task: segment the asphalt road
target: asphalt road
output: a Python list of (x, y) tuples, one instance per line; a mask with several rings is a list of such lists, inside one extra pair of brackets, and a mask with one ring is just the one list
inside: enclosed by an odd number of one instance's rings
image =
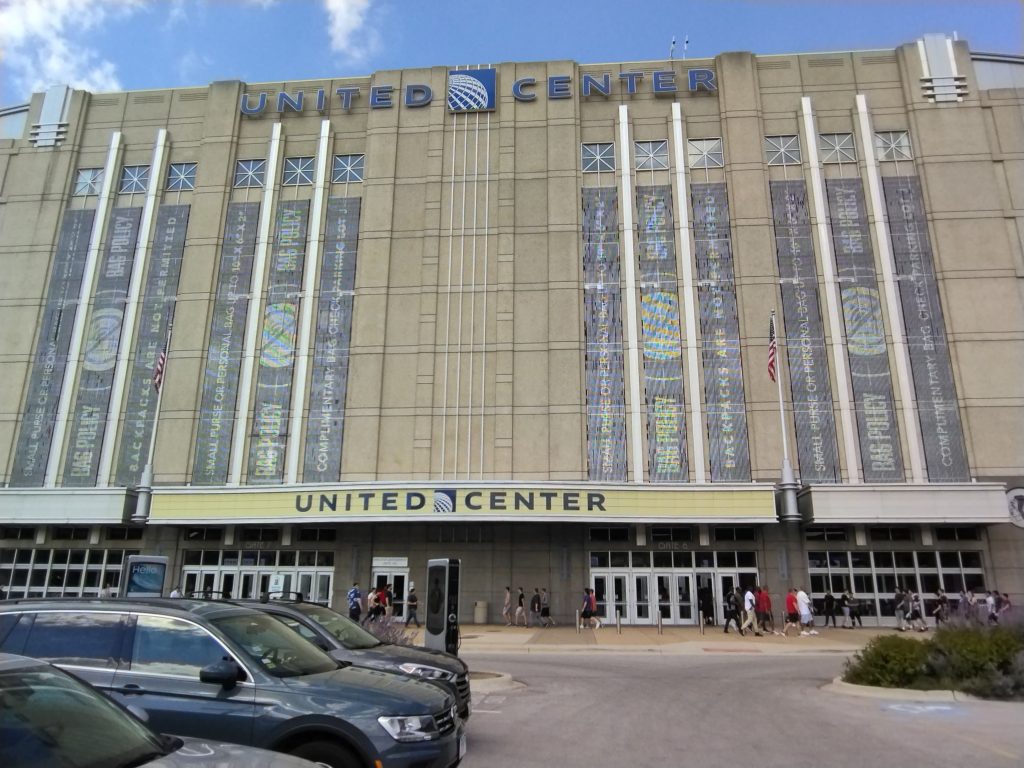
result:
[(1018, 768), (1024, 764), (1024, 705), (990, 702), (935, 702), (926, 704), (846, 696), (820, 689), (842, 669), (843, 656), (761, 657), (729, 654), (683, 655), (645, 655), (626, 653), (579, 652), (545, 654), (463, 653), (471, 668), (509, 673), (520, 685), (508, 690), (474, 696), (474, 714), (468, 725), (468, 753), (461, 768), (531, 768), (535, 766), (583, 766), (597, 768), (661, 766), (791, 768), (908, 768), (914, 766), (933, 768)]

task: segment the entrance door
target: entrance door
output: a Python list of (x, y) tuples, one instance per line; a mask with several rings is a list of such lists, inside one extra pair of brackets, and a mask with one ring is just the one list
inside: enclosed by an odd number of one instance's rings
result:
[(657, 597), (657, 611), (661, 618), (663, 624), (673, 624), (679, 621), (679, 610), (678, 599), (672, 599), (675, 597), (672, 586), (673, 578), (671, 574), (663, 573), (654, 574)]
[(407, 592), (408, 570), (381, 569), (375, 568), (372, 575), (372, 583), (375, 590), (384, 587), (388, 584), (392, 585), (393, 602), (391, 609), (391, 614), (396, 617), (403, 617)]
[(717, 606), (718, 602), (718, 594), (716, 582), (713, 572), (696, 572), (695, 577), (697, 589), (698, 617), (702, 616), (706, 625), (714, 625), (719, 623)]
[[(725, 611), (725, 597), (739, 585), (737, 574), (733, 573), (726, 573), (718, 572), (718, 601), (717, 603), (719, 620), (724, 623)], [(739, 600), (739, 607), (742, 612), (742, 599)]]
[(214, 597), (220, 595), (219, 572), (214, 570), (184, 569), (182, 591), (186, 597)]
[[(652, 577), (648, 574), (633, 574), (633, 615), (628, 618), (638, 624), (647, 624), (652, 623), (653, 619), (652, 603), (650, 586)], [(626, 619), (626, 614), (622, 615)]]

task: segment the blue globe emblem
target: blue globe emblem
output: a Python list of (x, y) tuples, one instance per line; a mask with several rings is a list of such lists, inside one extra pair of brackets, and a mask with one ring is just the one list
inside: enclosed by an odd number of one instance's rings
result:
[(454, 512), (455, 502), (455, 492), (452, 490), (445, 490), (439, 489), (434, 491), (433, 508), (434, 513), (441, 514), (448, 514)]
[(463, 71), (459, 72), (454, 71), (449, 72), (447, 101), (449, 109), (454, 112), (484, 110), (492, 108), (491, 102), (493, 87), (489, 89), (487, 85), (477, 73), (487, 76), (493, 82), (494, 70), (479, 70), (469, 74)]

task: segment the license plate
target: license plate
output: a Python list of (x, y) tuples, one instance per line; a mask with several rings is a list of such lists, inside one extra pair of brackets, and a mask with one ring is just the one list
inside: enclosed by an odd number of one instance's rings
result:
[(466, 736), (462, 735), (459, 740), (459, 758), (460, 760), (466, 755), (467, 751), (467, 747)]

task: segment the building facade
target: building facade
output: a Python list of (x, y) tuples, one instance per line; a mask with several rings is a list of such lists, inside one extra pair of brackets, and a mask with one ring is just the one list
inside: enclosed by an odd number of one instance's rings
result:
[[(555, 616), (572, 615), (584, 586), (595, 587), (602, 612), (628, 623), (695, 623), (701, 610), (720, 619), (724, 591), (757, 581), (780, 599), (790, 585), (855, 594), (869, 623), (891, 619), (893, 591), (1024, 590), (1024, 448), (1024, 59), (972, 53), (965, 42), (928, 36), (898, 49), (775, 56), (728, 52), (712, 59), (587, 65), (564, 61), (377, 72), (370, 77), (97, 94), (56, 87), (0, 114), (0, 540), (0, 586), (8, 596), (87, 595), (118, 581), (126, 553), (166, 554), (184, 591), (254, 597), (274, 583), (341, 606), (350, 583), (394, 583), (399, 606), (432, 557), (462, 558), (462, 619), (498, 619), (505, 586), (549, 589)], [(784, 454), (797, 482), (783, 482)]]

